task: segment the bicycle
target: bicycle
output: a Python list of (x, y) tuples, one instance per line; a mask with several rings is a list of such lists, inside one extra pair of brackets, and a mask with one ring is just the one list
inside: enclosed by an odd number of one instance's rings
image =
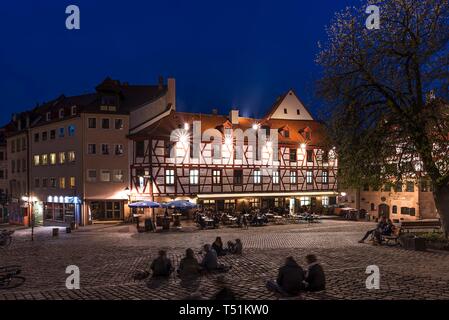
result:
[(16, 288), (22, 285), (25, 281), (25, 277), (20, 276), (21, 272), (20, 266), (14, 265), (10, 265), (12, 266), (8, 266), (0, 267), (0, 290), (5, 289), (11, 289)]
[(12, 230), (8, 231), (9, 230), (1, 230), (0, 233), (0, 247), (6, 247), (10, 245), (12, 241), (12, 234), (16, 231)]

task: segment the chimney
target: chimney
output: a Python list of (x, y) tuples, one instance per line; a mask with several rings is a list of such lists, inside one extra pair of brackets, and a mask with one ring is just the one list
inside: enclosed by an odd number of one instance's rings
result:
[(239, 110), (235, 109), (232, 109), (230, 112), (230, 117), (229, 115), (230, 120), (233, 125), (238, 125), (239, 123)]
[(167, 104), (171, 104), (172, 108), (172, 110), (176, 111), (176, 83), (175, 78), (168, 78), (167, 81), (167, 88), (168, 86), (167, 93)]
[(218, 109), (214, 108), (213, 110), (212, 108), (212, 115), (218, 115)]

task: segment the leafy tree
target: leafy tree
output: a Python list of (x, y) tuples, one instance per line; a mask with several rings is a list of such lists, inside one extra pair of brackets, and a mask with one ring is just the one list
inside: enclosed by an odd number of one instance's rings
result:
[[(365, 184), (379, 187), (387, 183), (394, 183), (412, 179), (416, 182), (427, 178), (433, 185), (433, 197), (447, 237), (449, 232), (449, 107), (447, 103), (449, 90), (449, 9), (448, 0), (386, 0), (372, 1), (359, 8), (352, 7), (339, 12), (327, 29), (328, 38), (317, 57), (317, 61), (324, 71), (318, 83), (318, 93), (330, 108), (329, 126), (330, 136), (339, 156), (339, 182), (348, 187), (359, 187)], [(369, 30), (365, 23), (368, 16), (365, 12), (368, 5), (377, 5), (380, 9), (380, 29)]]

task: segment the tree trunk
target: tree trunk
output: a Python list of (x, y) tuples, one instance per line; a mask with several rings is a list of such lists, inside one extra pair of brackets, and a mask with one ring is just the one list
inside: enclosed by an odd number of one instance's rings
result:
[(443, 185), (445, 186), (436, 187), (433, 194), (436, 207), (438, 214), (439, 214), (442, 225), (443, 230), (445, 234), (445, 235), (447, 239), (449, 235), (449, 185)]

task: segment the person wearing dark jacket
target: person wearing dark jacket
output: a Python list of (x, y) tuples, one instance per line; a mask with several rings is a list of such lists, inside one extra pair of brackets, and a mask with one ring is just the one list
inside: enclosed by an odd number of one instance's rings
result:
[(305, 290), (313, 292), (325, 290), (325, 276), (324, 271), (321, 265), (317, 261), (316, 255), (311, 254), (306, 256), (306, 260), (308, 264), (308, 268), (306, 272), (305, 279)]
[(218, 256), (222, 256), (226, 255), (226, 252), (223, 247), (223, 243), (221, 237), (216, 237), (216, 239), (213, 243), (212, 245), (212, 249), (214, 249), (217, 255)]
[(382, 216), (375, 229), (370, 230), (366, 232), (365, 236), (359, 241), (359, 243), (363, 243), (371, 234), (375, 234), (374, 235), (379, 244), (381, 241), (381, 236), (380, 236), (387, 224), (385, 216)]
[(196, 258), (195, 258), (193, 250), (190, 248), (186, 249), (186, 253), (185, 257), (181, 259), (180, 264), (178, 269), (178, 273), (180, 277), (196, 277), (200, 275), (201, 268)]
[(293, 257), (290, 256), (286, 258), (285, 263), (279, 270), (276, 282), (271, 280), (267, 282), (266, 286), (269, 291), (277, 292), (285, 296), (295, 296), (299, 294), (304, 288), (304, 272), (302, 268), (296, 262)]
[(171, 273), (173, 270), (172, 265), (170, 259), (167, 258), (166, 251), (162, 250), (159, 251), (159, 256), (153, 261), (150, 267), (153, 273), (152, 274), (153, 277), (168, 277)]

